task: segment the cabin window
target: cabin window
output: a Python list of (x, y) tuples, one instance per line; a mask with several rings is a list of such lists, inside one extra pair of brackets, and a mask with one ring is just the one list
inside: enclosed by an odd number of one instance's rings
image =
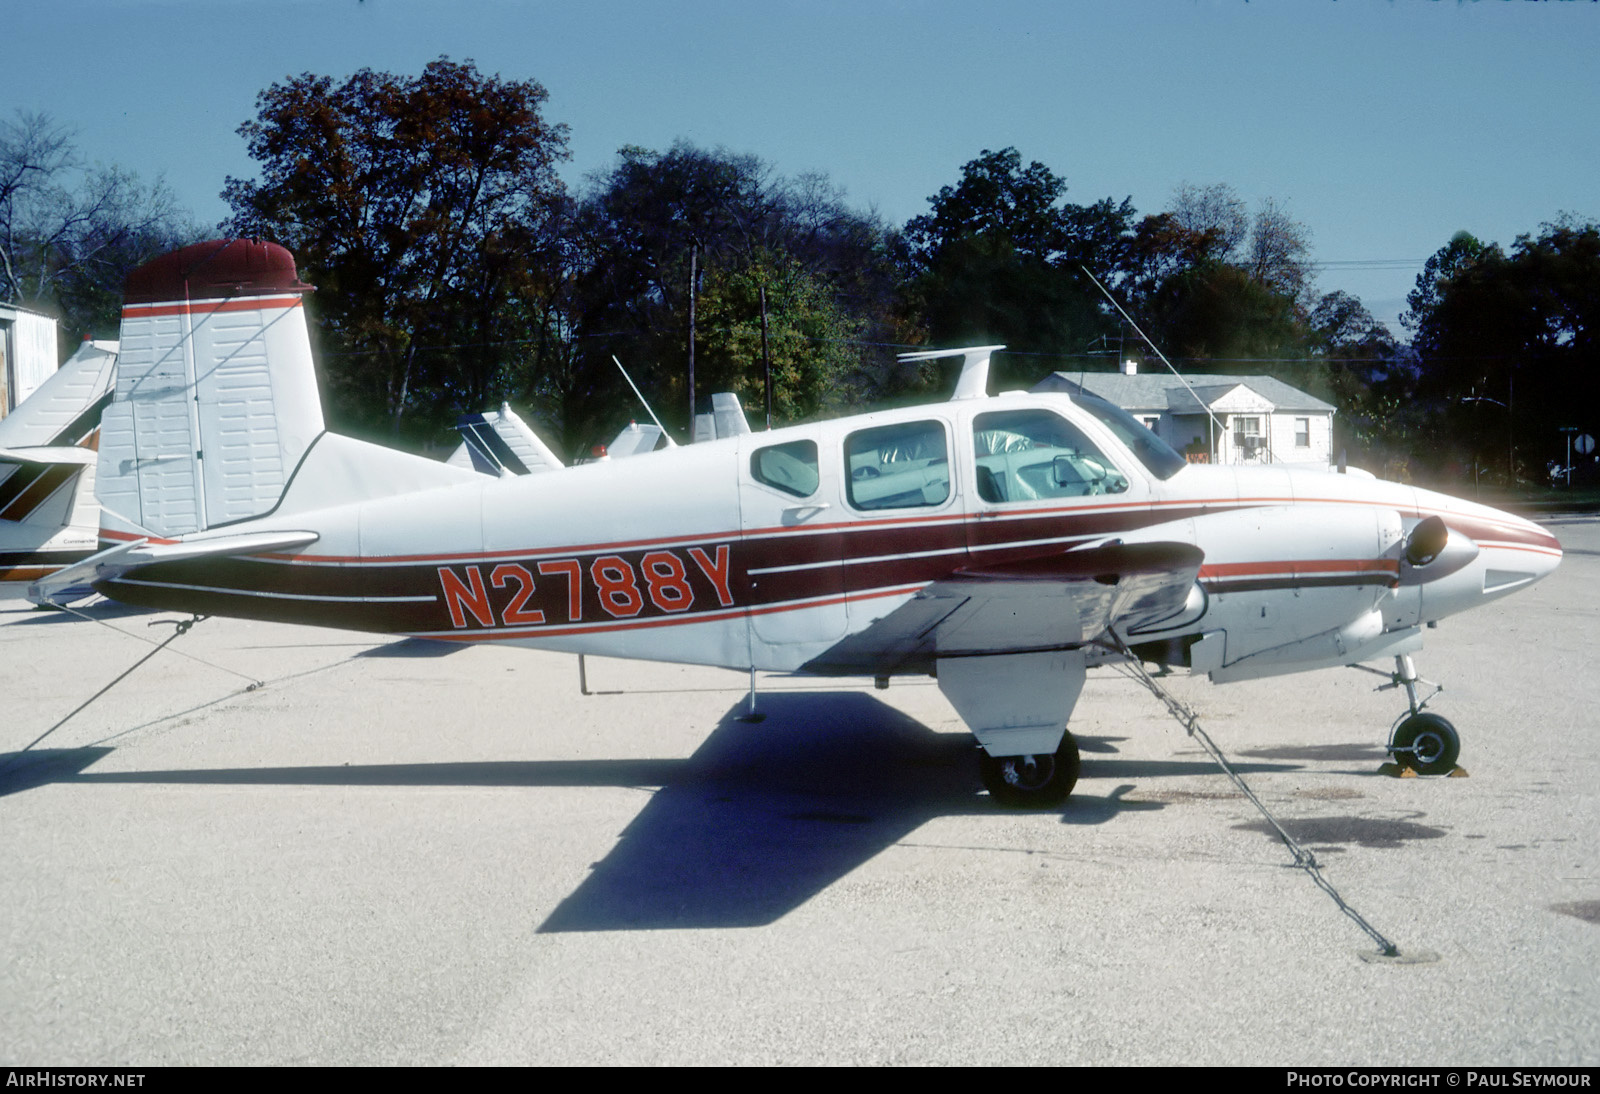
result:
[(758, 449), (752, 453), (750, 467), (752, 477), (758, 482), (799, 498), (809, 497), (817, 491), (820, 482), (817, 444), (813, 441), (803, 440)]
[(950, 479), (946, 430), (939, 421), (918, 421), (860, 430), (845, 439), (845, 466), (848, 472), (847, 495), (851, 506), (861, 510), (937, 506), (950, 497)]
[(1095, 417), (1125, 445), (1148, 471), (1158, 479), (1167, 480), (1187, 466), (1187, 461), (1152, 431), (1142, 427), (1140, 422), (1125, 410), (1099, 397), (1085, 393), (1072, 395), (1072, 402)]
[(993, 503), (1121, 493), (1128, 489), (1128, 480), (1075, 425), (1051, 412), (1040, 409), (981, 413), (973, 421), (976, 464), (976, 487), (981, 500)]

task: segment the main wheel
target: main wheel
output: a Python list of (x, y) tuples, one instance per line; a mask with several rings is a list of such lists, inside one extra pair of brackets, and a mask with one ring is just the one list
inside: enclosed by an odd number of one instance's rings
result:
[(1450, 722), (1435, 714), (1423, 712), (1411, 716), (1402, 721), (1395, 731), (1390, 750), (1398, 764), (1411, 767), (1421, 775), (1445, 775), (1454, 770), (1460, 749), (1459, 735)]
[(980, 773), (985, 787), (996, 802), (1010, 807), (1042, 807), (1060, 803), (1068, 797), (1075, 786), (1080, 773), (1080, 758), (1077, 746), (1070, 733), (1065, 733), (1055, 753), (995, 757), (980, 749)]

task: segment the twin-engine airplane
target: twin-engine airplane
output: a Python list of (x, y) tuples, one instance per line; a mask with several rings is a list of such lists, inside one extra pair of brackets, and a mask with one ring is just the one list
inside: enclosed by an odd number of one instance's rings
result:
[(754, 433), (548, 473), (492, 477), (346, 438), (324, 429), (296, 271), (290, 254), (274, 244), (234, 240), (195, 245), (147, 264), (128, 278), (114, 400), (104, 413), (98, 472), (104, 550), (61, 576), (133, 605), (459, 641), (496, 641), (569, 652), (827, 675), (931, 674), (980, 743), (983, 781), (1000, 801), (1044, 804), (1069, 794), (1078, 774), (1078, 751), (1065, 727), (1091, 664), (1127, 654), (1228, 681), (1394, 657), (1412, 703), (1389, 742), (1396, 758), (1425, 773), (1451, 770), (1459, 745), (1450, 723), (1418, 708), (1410, 659), (1425, 625), (1532, 584), (1559, 564), (1560, 544), (1535, 524), (1481, 505), (1357, 474), (1191, 465), (1120, 408), (1084, 394), (985, 394), (990, 347), (968, 350), (953, 401)]

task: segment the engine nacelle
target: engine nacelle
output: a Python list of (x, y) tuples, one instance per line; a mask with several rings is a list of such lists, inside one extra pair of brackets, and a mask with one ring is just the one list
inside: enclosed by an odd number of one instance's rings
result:
[[(1207, 657), (1192, 667), (1225, 674), (1236, 665), (1243, 676), (1289, 670), (1304, 661), (1321, 662), (1359, 653), (1379, 643), (1390, 626), (1383, 607), (1394, 599), (1399, 583), (1406, 531), (1398, 511), (1376, 507), (1309, 506), (1270, 506), (1209, 514), (1140, 530), (1123, 537), (1127, 540), (1174, 540), (1205, 544), (1207, 556), (1199, 574), (1199, 595), (1170, 624), (1139, 634), (1141, 645), (1177, 647), (1195, 635), (1206, 634)], [(1254, 672), (1242, 668), (1246, 661), (1285, 666)]]

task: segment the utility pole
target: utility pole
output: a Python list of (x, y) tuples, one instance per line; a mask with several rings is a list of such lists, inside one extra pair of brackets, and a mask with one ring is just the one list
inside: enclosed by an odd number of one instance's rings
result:
[(691, 247), (691, 264), (689, 294), (688, 375), (689, 433), (691, 441), (694, 437), (696, 408), (695, 395), (695, 352), (696, 330), (696, 305), (698, 278), (698, 240), (693, 240)]
[(772, 374), (768, 335), (768, 321), (766, 288), (763, 284), (759, 289), (761, 313), (761, 337), (765, 379), (766, 427), (770, 432), (772, 425), (774, 398)]

